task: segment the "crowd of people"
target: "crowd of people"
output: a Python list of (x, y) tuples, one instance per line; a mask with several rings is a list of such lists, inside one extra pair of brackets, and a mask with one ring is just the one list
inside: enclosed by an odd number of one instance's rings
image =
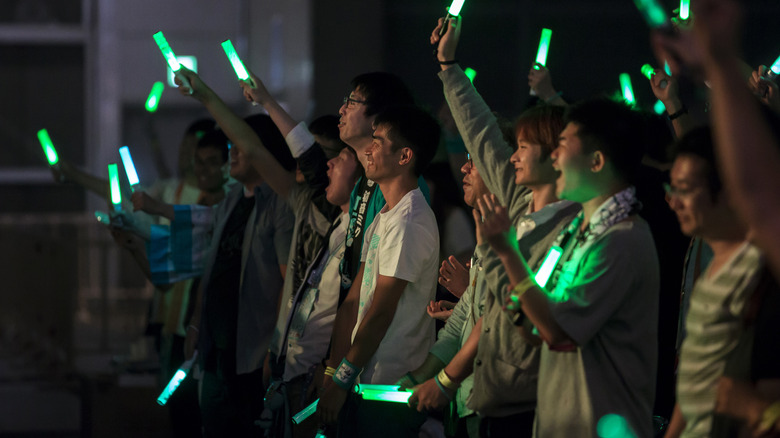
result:
[[(323, 116), (309, 124), (293, 119), (255, 75), (239, 83), (244, 96), (264, 109), (263, 115), (238, 116), (197, 74), (184, 68), (177, 73), (181, 94), (201, 103), (214, 120), (197, 121), (187, 131), (181, 146), (180, 176), (131, 195), (134, 209), (112, 232), (118, 243), (128, 249), (157, 288), (153, 316), (161, 331), (162, 380), (168, 380), (181, 362), (197, 354), (195, 371), (169, 403), (176, 436), (361, 437), (695, 437), (780, 436), (780, 331), (772, 328), (780, 316), (780, 247), (777, 190), (780, 186), (780, 94), (773, 74), (762, 65), (746, 74), (738, 46), (743, 12), (737, 0), (697, 0), (692, 18), (650, 38), (660, 64), (668, 60), (672, 74), (655, 68), (648, 84), (667, 110), (663, 121), (614, 98), (598, 97), (568, 104), (552, 86), (550, 71), (538, 63), (529, 71), (529, 84), (539, 101), (508, 126), (496, 117), (459, 65), (456, 54), (463, 18), (439, 19), (431, 34), (446, 106), (442, 123), (418, 105), (402, 79), (390, 73), (372, 72), (355, 76), (336, 116)], [(679, 78), (685, 76), (693, 86), (708, 90), (708, 124), (697, 124), (688, 112)], [(427, 171), (446, 141), (440, 124), (449, 125), (446, 150), (464, 148), (445, 157), (444, 169), (461, 168), (461, 189)], [(77, 183), (105, 196), (108, 184), (63, 163), (56, 178)], [(409, 396), (405, 403), (367, 400), (355, 389), (373, 383)], [(316, 414), (297, 423), (291, 417), (316, 401)], [(670, 144), (672, 154), (657, 153)]]

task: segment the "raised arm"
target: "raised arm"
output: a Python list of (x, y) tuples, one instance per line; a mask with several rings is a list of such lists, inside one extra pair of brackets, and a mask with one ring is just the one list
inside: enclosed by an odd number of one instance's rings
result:
[[(249, 157), (253, 166), (274, 191), (282, 197), (286, 198), (291, 188), (295, 182), (293, 174), (285, 170), (263, 144), (259, 137), (249, 125), (229, 108), (220, 97), (203, 82), (197, 74), (182, 67), (182, 73), (190, 82), (192, 89), (192, 97), (200, 101), (209, 112), (233, 144)], [(180, 85), (181, 93), (189, 97), (189, 89)]]
[[(445, 96), (453, 117), (473, 162), (478, 169), (489, 191), (496, 194), (501, 204), (509, 206), (511, 218), (519, 216), (527, 206), (519, 202), (527, 191), (524, 187), (515, 184), (514, 165), (509, 161), (514, 149), (506, 143), (497, 119), (461, 69), (457, 64), (441, 64), (441, 71), (439, 75), (444, 87)], [(450, 62), (456, 59), (456, 50), (461, 28), (461, 16), (449, 20), (448, 31), (440, 38), (439, 32), (443, 24), (441, 19), (431, 35), (430, 42), (438, 46), (437, 57), (440, 62)]]
[[(666, 110), (666, 114), (671, 120), (675, 136), (680, 138), (688, 131), (692, 128), (693, 121), (679, 96), (679, 84), (677, 76), (673, 76), (667, 75), (663, 69), (654, 69), (653, 73), (649, 81), (654, 95), (664, 104)], [(666, 82), (666, 87), (661, 87), (664, 81)]]

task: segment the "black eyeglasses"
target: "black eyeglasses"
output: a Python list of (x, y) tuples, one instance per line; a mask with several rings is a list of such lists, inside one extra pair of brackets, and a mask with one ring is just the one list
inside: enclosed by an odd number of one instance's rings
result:
[(353, 108), (358, 104), (365, 104), (368, 102), (365, 100), (360, 100), (352, 98), (349, 96), (345, 96), (343, 99), (343, 103), (348, 105), (346, 107)]

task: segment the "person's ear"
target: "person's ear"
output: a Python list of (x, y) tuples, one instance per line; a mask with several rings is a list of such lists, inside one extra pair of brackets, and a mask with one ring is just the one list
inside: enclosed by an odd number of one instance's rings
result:
[(606, 165), (606, 156), (600, 151), (598, 150), (592, 153), (591, 171), (595, 173), (603, 170)]

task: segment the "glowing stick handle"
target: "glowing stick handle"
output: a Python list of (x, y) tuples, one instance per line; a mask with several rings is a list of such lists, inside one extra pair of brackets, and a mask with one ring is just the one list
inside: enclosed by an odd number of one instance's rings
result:
[(175, 55), (163, 34), (162, 31), (158, 31), (153, 37), (169, 66), (177, 78), (182, 82), (182, 86), (186, 87), (190, 89), (190, 94), (192, 94), (192, 88), (187, 78), (180, 73), (181, 67), (180, 63), (177, 60)]
[(197, 351), (195, 351), (192, 358), (184, 362), (174, 375), (160, 395), (157, 400), (157, 403), (162, 406), (165, 405), (170, 397), (175, 391), (186, 377), (191, 369), (197, 357)]
[(157, 112), (156, 111), (160, 102), (161, 96), (164, 90), (164, 84), (158, 81), (153, 84), (152, 88), (145, 104), (145, 110), (151, 113)]
[(315, 401), (292, 417), (292, 422), (295, 424), (300, 424), (313, 414), (316, 412), (319, 399), (315, 400)]
[(116, 163), (108, 164), (108, 168), (110, 187), (111, 201), (114, 206), (115, 211), (121, 211), (121, 196), (118, 173), (117, 165)]
[(134, 191), (136, 187), (139, 183), (139, 179), (137, 175), (136, 169), (131, 155), (128, 146), (124, 146), (119, 149), (120, 156), (122, 160), (128, 180), (132, 190)]
[(51, 139), (46, 129), (42, 129), (37, 132), (38, 138), (46, 156), (49, 166), (56, 166), (59, 160), (58, 155)]

